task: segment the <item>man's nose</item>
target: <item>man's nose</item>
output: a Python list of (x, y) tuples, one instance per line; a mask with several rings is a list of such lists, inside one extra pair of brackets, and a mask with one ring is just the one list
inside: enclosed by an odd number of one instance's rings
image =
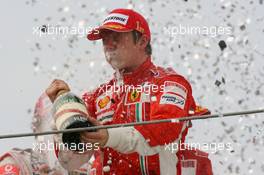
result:
[(104, 37), (103, 40), (103, 44), (105, 48), (114, 49), (116, 47), (117, 43), (113, 37), (114, 36), (106, 36), (108, 37)]

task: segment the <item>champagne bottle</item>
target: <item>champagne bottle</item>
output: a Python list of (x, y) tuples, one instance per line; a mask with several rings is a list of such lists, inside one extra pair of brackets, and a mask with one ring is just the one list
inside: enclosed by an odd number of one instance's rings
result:
[[(78, 128), (89, 127), (93, 125), (87, 119), (88, 114), (86, 106), (82, 99), (70, 92), (60, 91), (57, 96), (54, 102), (52, 112), (53, 110), (53, 114), (55, 121), (55, 123), (57, 130), (63, 130), (75, 128)], [(76, 132), (71, 132), (73, 133), (63, 133), (62, 136), (62, 142), (67, 145), (69, 146), (73, 144), (75, 144), (74, 148), (79, 148), (78, 145), (81, 141), (80, 137), (80, 133)]]

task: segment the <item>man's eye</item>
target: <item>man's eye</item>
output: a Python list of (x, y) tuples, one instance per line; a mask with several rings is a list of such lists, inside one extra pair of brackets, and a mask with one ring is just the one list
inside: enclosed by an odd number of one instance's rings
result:
[(120, 40), (120, 35), (116, 34), (115, 34), (112, 36), (114, 41), (116, 41), (116, 42)]

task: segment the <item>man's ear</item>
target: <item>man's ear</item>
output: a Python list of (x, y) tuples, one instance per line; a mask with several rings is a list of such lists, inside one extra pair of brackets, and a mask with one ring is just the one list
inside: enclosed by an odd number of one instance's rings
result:
[(141, 47), (145, 48), (147, 45), (149, 41), (148, 37), (146, 35), (142, 35), (139, 41), (140, 47)]

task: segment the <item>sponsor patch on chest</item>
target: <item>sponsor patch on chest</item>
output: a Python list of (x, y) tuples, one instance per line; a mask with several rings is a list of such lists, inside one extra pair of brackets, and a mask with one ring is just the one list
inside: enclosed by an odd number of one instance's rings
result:
[(110, 102), (110, 97), (108, 96), (106, 96), (104, 97), (98, 101), (98, 105), (100, 109), (102, 109), (106, 107)]
[(104, 93), (96, 99), (96, 110), (97, 120), (98, 120), (103, 124), (107, 122), (113, 121), (112, 120), (114, 112), (112, 108), (112, 101), (111, 103), (112, 94), (110, 93)]
[(111, 104), (111, 96), (109, 94), (105, 94), (100, 96), (96, 99), (96, 109), (97, 113), (98, 113), (110, 108)]
[(132, 104), (140, 102), (141, 100), (142, 93), (136, 90), (132, 90), (126, 93), (126, 100), (125, 104)]
[(169, 93), (174, 93), (180, 96), (185, 99), (187, 98), (187, 90), (184, 86), (179, 83), (171, 81), (165, 81), (164, 84), (164, 93), (171, 92)]
[(133, 91), (126, 92), (125, 103), (125, 105), (129, 105), (139, 103), (150, 103), (150, 94), (143, 92), (140, 90), (131, 90)]
[(185, 103), (185, 99), (178, 95), (169, 93), (165, 93), (161, 96), (160, 100), (160, 104), (165, 104), (174, 105), (182, 109), (184, 109)]

